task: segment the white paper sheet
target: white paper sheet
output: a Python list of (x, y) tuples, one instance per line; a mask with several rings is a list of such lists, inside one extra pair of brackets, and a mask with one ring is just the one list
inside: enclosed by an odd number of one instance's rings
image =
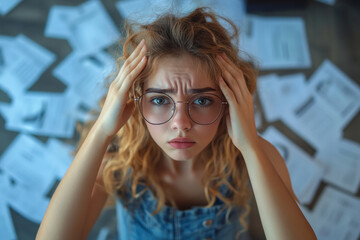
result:
[(296, 17), (271, 17), (250, 16), (242, 23), (243, 24), (242, 28), (247, 30), (240, 33), (240, 44), (239, 48), (250, 54), (258, 60), (262, 70), (277, 69), (290, 69), (307, 68), (311, 67), (311, 59), (306, 35), (304, 19)]
[(119, 1), (116, 3), (116, 7), (122, 17), (125, 19), (131, 20), (143, 24), (149, 23), (155, 20), (157, 15), (167, 11), (168, 9), (169, 11), (169, 7), (167, 4), (163, 4), (162, 1), (155, 1), (155, 4), (150, 2), (149, 0), (127, 0), (123, 1)]
[(265, 139), (272, 143), (278, 150), (283, 157), (286, 163), (290, 176), (293, 188), (295, 193), (302, 204), (307, 204), (311, 202), (314, 196), (319, 185), (324, 172), (323, 166), (316, 161), (312, 160), (310, 156), (299, 148), (282, 134), (274, 127), (270, 126), (266, 130), (262, 135)]
[(49, 37), (66, 39), (70, 39), (72, 34), (71, 30), (69, 27), (69, 20), (79, 16), (80, 14), (76, 7), (68, 6), (58, 6), (56, 5), (51, 7), (46, 24), (45, 31), (45, 36)]
[(7, 121), (6, 120), (5, 128), (9, 130), (26, 132), (39, 135), (63, 137), (66, 138), (70, 138), (73, 136), (75, 127), (75, 121), (68, 112), (72, 111), (77, 105), (77, 103), (72, 101), (72, 99), (68, 98), (64, 94), (60, 93), (32, 92), (28, 92), (15, 98), (7, 112), (5, 112)]
[(343, 127), (357, 114), (360, 108), (360, 87), (347, 76), (332, 63), (326, 59), (311, 77), (309, 81), (309, 88), (313, 90), (314, 93), (326, 103), (329, 107), (338, 117), (340, 125)]
[[(240, 26), (242, 20), (246, 14), (245, 5), (245, 1), (241, 0), (228, 0), (224, 1), (210, 0), (200, 0), (197, 7), (203, 7), (201, 6), (210, 7), (212, 11), (213, 11), (220, 16), (225, 17), (231, 20), (235, 25)], [(223, 21), (220, 18), (219, 21), (222, 25), (226, 27), (228, 24), (227, 24)]]
[(356, 198), (329, 187), (325, 188), (317, 202), (308, 220), (313, 228), (319, 240), (355, 240), (359, 239), (360, 233), (360, 200)]
[(97, 239), (98, 240), (106, 240), (108, 236), (110, 233), (110, 232), (109, 228), (104, 227), (102, 228), (101, 228), (98, 234)]
[(80, 56), (77, 52), (73, 52), (53, 70), (53, 75), (65, 83), (68, 87), (67, 91), (73, 91), (73, 93), (67, 93), (78, 97), (81, 102), (91, 108), (97, 105), (98, 101), (106, 94), (107, 90), (104, 84), (104, 81), (108, 75), (114, 71), (115, 67), (115, 60), (108, 54), (104, 52), (99, 52), (95, 54), (86, 56)]
[[(157, 16), (166, 13), (174, 13), (177, 15), (184, 15), (189, 13), (199, 7), (210, 7), (212, 11), (221, 16), (228, 18), (235, 24), (239, 26), (241, 20), (245, 14), (245, 4), (243, 0), (229, 0), (225, 1), (207, 0), (199, 0), (195, 1), (191, 0), (178, 1), (154, 0), (156, 1), (144, 0), (124, 0), (117, 2), (116, 6), (122, 17), (142, 24), (147, 24), (155, 20)], [(218, 19), (221, 24), (228, 30), (232, 30), (228, 23), (221, 19)]]
[(1, 0), (0, 3), (0, 15), (5, 15), (18, 5), (22, 0)]
[(286, 114), (281, 117), (282, 121), (286, 123), (290, 128), (303, 138), (315, 148), (317, 149), (326, 148), (327, 144), (331, 141), (341, 138), (342, 133), (341, 122), (338, 116), (334, 114), (326, 103), (322, 101), (319, 97), (311, 96), (305, 101), (294, 109), (291, 114)]
[(316, 152), (316, 158), (322, 162), (323, 162), (326, 168), (324, 179), (325, 181), (344, 189), (354, 194), (358, 191), (360, 183), (360, 144), (351, 141), (346, 139), (339, 139), (328, 144), (327, 147)]
[(280, 112), (281, 106), (281, 99), (279, 95), (278, 80), (278, 76), (275, 74), (269, 74), (271, 75), (261, 76), (258, 79), (258, 88), (257, 90), (262, 107), (265, 119), (269, 122), (272, 122), (280, 119), (281, 111)]
[(20, 214), (25, 218), (33, 222), (40, 224), (43, 217), (48, 206), (50, 199), (47, 198), (35, 191), (34, 191), (21, 183), (16, 183), (11, 185), (5, 194), (8, 199), (7, 204), (13, 209)]
[(25, 90), (31, 86), (55, 60), (56, 56), (52, 53), (41, 46), (24, 35), (20, 34), (9, 44), (6, 44), (3, 50), (4, 66), (5, 72), (10, 72), (6, 74), (0, 74), (0, 85), (8, 91), (10, 95), (14, 95)]
[(101, 1), (95, 1), (88, 1), (77, 7), (79, 12), (80, 12), (79, 16), (73, 15), (70, 16), (68, 21), (71, 32), (71, 37), (72, 38), (68, 39), (73, 48), (79, 53), (83, 55), (91, 54), (111, 45), (116, 42), (120, 39), (120, 34), (112, 20), (106, 11)]
[(70, 165), (74, 157), (70, 154), (74, 151), (74, 146), (69, 145), (62, 142), (56, 139), (52, 138), (50, 139), (49, 139), (46, 145), (48, 150), (51, 154), (52, 157), (53, 158), (49, 159), (55, 161), (51, 164), (54, 164), (56, 176), (60, 179), (63, 177)]
[(88, 1), (76, 7), (66, 6), (53, 6), (50, 11), (45, 31), (45, 36), (57, 38), (64, 38), (68, 40), (70, 44), (78, 54), (83, 56), (86, 55), (91, 54), (111, 45), (120, 39), (120, 34), (118, 30), (100, 0), (95, 0), (93, 1)]
[(258, 90), (257, 90), (263, 109), (265, 117), (268, 122), (272, 122), (278, 120), (283, 116), (290, 113), (294, 108), (296, 106), (303, 101), (309, 96), (308, 89), (306, 83), (305, 74), (300, 74), (286, 75), (281, 77), (274, 74), (265, 75), (258, 78)]
[(6, 240), (13, 240), (17, 238), (14, 227), (13, 225), (11, 215), (8, 206), (7, 196), (4, 194), (7, 192), (8, 186), (8, 180), (5, 174), (0, 173), (0, 192), (3, 194), (0, 194), (0, 233), (1, 239)]
[(5, 172), (31, 190), (39, 192), (39, 194), (46, 194), (50, 189), (55, 179), (55, 175), (56, 169), (51, 157), (44, 144), (35, 138), (28, 135), (20, 134), (16, 138), (4, 152), (0, 159), (0, 168), (4, 170)]
[(6, 93), (11, 99), (13, 99), (20, 95), (24, 92), (23, 88), (25, 87), (23, 86), (21, 86), (20, 82), (11, 72), (6, 69), (0, 73), (0, 89)]

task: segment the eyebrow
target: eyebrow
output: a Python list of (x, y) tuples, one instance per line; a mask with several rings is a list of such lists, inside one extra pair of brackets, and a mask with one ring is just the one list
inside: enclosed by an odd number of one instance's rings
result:
[[(217, 91), (216, 89), (209, 87), (204, 87), (206, 88), (202, 88), (188, 89), (187, 93), (190, 94), (195, 94), (199, 93), (208, 92)], [(169, 93), (175, 93), (176, 91), (175, 89), (171, 88), (166, 89), (156, 88), (149, 88), (144, 91), (146, 92), (152, 92)]]

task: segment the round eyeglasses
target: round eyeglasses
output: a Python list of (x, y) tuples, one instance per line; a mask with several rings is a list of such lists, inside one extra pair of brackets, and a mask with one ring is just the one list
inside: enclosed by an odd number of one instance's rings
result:
[(192, 121), (200, 125), (208, 125), (214, 123), (219, 117), (224, 109), (223, 105), (228, 103), (223, 101), (220, 97), (214, 94), (210, 93), (203, 93), (197, 94), (193, 96), (187, 101), (175, 101), (168, 95), (164, 93), (154, 92), (148, 92), (133, 100), (138, 102), (139, 109), (144, 119), (149, 123), (154, 125), (158, 125), (163, 124), (169, 121), (174, 115), (176, 108), (176, 103), (183, 103), (187, 104), (187, 111), (188, 115)]

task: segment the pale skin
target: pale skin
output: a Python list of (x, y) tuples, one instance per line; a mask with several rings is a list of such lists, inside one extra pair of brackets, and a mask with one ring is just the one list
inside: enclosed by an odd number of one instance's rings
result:
[[(127, 99), (128, 93), (133, 81), (146, 65), (146, 45), (143, 40), (127, 60), (116, 78), (111, 85), (101, 113), (53, 196), (38, 232), (36, 239), (85, 239), (101, 211), (107, 197), (106, 192), (102, 189), (101, 170), (106, 160), (106, 149), (111, 140), (128, 119), (134, 107), (134, 103)], [(242, 72), (224, 55), (218, 58), (218, 62), (223, 70), (223, 78), (217, 91), (223, 94), (229, 104), (229, 114), (226, 118), (229, 135), (232, 139), (234, 144), (243, 154), (253, 188), (262, 223), (267, 239), (316, 239), (310, 226), (297, 206), (286, 167), (280, 155), (272, 145), (261, 138), (257, 134), (255, 126), (251, 95), (247, 89)], [(185, 152), (175, 151), (166, 148), (164, 143), (164, 157), (161, 171), (163, 175), (163, 180), (170, 188), (177, 191), (168, 191), (183, 208), (206, 204), (201, 183), (201, 166), (194, 166), (192, 159), (196, 156), (203, 146)], [(169, 137), (176, 137), (184, 135), (192, 137), (196, 140), (196, 135), (207, 130), (191, 122), (186, 113), (184, 104), (178, 104), (176, 113), (171, 121), (166, 125), (161, 126), (162, 130), (166, 129)], [(154, 86), (166, 88), (171, 87), (176, 89), (174, 98), (178, 100), (188, 97), (187, 89), (206, 87), (215, 87), (205, 81), (205, 85), (196, 85), (197, 72), (190, 72), (190, 76), (174, 79), (169, 71), (169, 78), (164, 80), (162, 86)], [(151, 136), (157, 138), (154, 134), (155, 128), (148, 126)], [(206, 141), (211, 141), (210, 134)], [(190, 188), (182, 186), (194, 186)]]

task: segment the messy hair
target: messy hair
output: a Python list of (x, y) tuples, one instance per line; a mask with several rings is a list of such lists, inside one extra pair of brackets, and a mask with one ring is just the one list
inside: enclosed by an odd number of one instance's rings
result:
[[(123, 44), (123, 56), (117, 59), (117, 72), (143, 38), (147, 46), (147, 63), (145, 68), (135, 80), (132, 88), (129, 93), (129, 99), (141, 95), (145, 80), (150, 76), (159, 60), (166, 56), (179, 56), (183, 54), (189, 54), (207, 71), (211, 80), (218, 86), (221, 73), (221, 69), (216, 61), (216, 55), (225, 53), (237, 67), (241, 69), (244, 75), (248, 89), (251, 93), (255, 92), (257, 71), (252, 62), (240, 58), (237, 44), (238, 30), (232, 22), (222, 17), (216, 15), (207, 8), (198, 8), (186, 16), (177, 16), (173, 14), (160, 15), (154, 22), (147, 24), (125, 23), (126, 35)], [(107, 162), (103, 174), (103, 178), (106, 189), (112, 193), (126, 192), (130, 190), (133, 198), (139, 197), (136, 188), (140, 184), (146, 185), (146, 189), (151, 189), (158, 200), (156, 209), (153, 214), (159, 212), (168, 199), (176, 207), (176, 203), (167, 197), (156, 169), (163, 156), (161, 149), (153, 140), (139, 111), (135, 109), (127, 122), (119, 131), (116, 136), (116, 143), (119, 147), (117, 154)], [(215, 136), (209, 145), (197, 156), (196, 161), (202, 161), (205, 165), (204, 174), (201, 181), (208, 201), (207, 207), (212, 207), (217, 197), (225, 203), (229, 210), (233, 207), (244, 207), (246, 210), (239, 219), (247, 230), (245, 219), (250, 210), (248, 202), (250, 198), (249, 180), (247, 170), (241, 153), (233, 144), (227, 131), (225, 118), (222, 118)], [(220, 19), (227, 21), (233, 31), (228, 31), (219, 23)], [(220, 191), (220, 187), (225, 185), (230, 192), (224, 196)], [(129, 180), (131, 180), (131, 189), (127, 189)]]

